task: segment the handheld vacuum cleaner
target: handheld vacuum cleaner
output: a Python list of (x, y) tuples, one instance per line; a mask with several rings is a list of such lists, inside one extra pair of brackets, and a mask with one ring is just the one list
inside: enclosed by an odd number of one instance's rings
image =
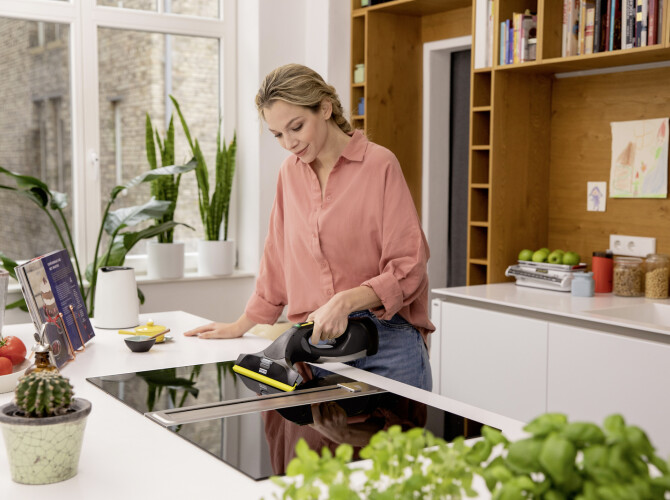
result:
[[(345, 332), (329, 344), (312, 345), (309, 341), (313, 331), (313, 322), (296, 323), (261, 352), (253, 354), (241, 354), (232, 369), (242, 376), (244, 383), (257, 393), (286, 392), (293, 391), (303, 379), (293, 365), (297, 362), (323, 363), (328, 362), (345, 362), (376, 354), (378, 347), (378, 332), (374, 323), (370, 318), (350, 318)], [(251, 379), (256, 382), (252, 388), (245, 378)]]

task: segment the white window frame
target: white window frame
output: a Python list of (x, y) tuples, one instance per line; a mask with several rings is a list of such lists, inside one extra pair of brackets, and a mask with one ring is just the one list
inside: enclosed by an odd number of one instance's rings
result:
[[(212, 38), (219, 40), (219, 96), (225, 137), (232, 137), (236, 122), (236, 0), (216, 0), (219, 4), (219, 19), (162, 13), (162, 0), (157, 0), (158, 11), (145, 11), (111, 7), (98, 6), (96, 0), (75, 0), (65, 1), (43, 0), (3, 0), (0, 4), (0, 17), (66, 24), (70, 25), (70, 67), (72, 115), (72, 155), (73, 189), (71, 200), (73, 207), (73, 231), (80, 263), (92, 262), (97, 233), (102, 215), (102, 197), (108, 194), (101, 192), (99, 165), (100, 138), (97, 28), (110, 28), (176, 35)], [(146, 268), (146, 256), (139, 256), (132, 259), (141, 268)]]

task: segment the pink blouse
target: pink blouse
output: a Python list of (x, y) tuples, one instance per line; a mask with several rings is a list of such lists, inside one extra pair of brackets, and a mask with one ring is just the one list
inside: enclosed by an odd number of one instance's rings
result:
[(357, 129), (330, 173), (323, 199), (318, 179), (311, 167), (292, 154), (284, 162), (279, 173), (277, 189), (255, 291), (247, 303), (245, 314), (256, 323), (273, 324), (287, 303), (290, 322), (303, 322), (310, 313), (324, 304), (336, 293), (363, 285), (371, 286), (384, 305), (373, 312), (381, 319), (387, 320), (397, 313), (417, 328), (424, 338), (435, 329), (428, 317), (428, 279), (426, 269), (429, 251), (412, 198), (397, 159), (388, 149), (368, 141), (362, 132)]

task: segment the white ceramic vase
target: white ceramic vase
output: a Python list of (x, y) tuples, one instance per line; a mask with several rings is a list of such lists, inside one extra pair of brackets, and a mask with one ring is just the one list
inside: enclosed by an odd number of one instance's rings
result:
[(166, 243), (161, 243), (154, 241), (150, 241), (147, 246), (147, 274), (149, 279), (175, 279), (182, 278), (184, 274), (184, 242)]
[(85, 399), (74, 398), (71, 407), (75, 411), (59, 416), (40, 418), (29, 418), (13, 415), (17, 408), (12, 402), (0, 407), (0, 423), (5, 441), (12, 479), (17, 483), (28, 484), (48, 484), (66, 480), (76, 475), (77, 473), (86, 419), (91, 410), (91, 403)]
[(234, 269), (235, 261), (235, 243), (231, 240), (217, 240), (213, 241), (201, 240), (198, 243), (198, 271), (200, 276), (223, 276), (232, 274)]

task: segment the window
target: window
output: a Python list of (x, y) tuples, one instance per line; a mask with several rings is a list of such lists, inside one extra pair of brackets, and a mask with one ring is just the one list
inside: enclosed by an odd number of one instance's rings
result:
[[(91, 261), (103, 207), (113, 186), (123, 183), (149, 168), (145, 148), (145, 116), (148, 112), (154, 125), (163, 137), (172, 111), (169, 94), (177, 98), (193, 135), (197, 137), (212, 169), (218, 120), (221, 114), (226, 141), (231, 139), (235, 122), (233, 73), (234, 65), (234, 11), (234, 0), (79, 0), (63, 1), (3, 0), (0, 4), (0, 132), (0, 166), (43, 179), (52, 190), (65, 192), (70, 202), (66, 214), (72, 228), (82, 265)], [(15, 260), (23, 260), (62, 247), (45, 216), (29, 202), (0, 189), (0, 250)], [(175, 219), (193, 226), (197, 231), (179, 228), (174, 239), (184, 241), (192, 252), (203, 233), (198, 209), (195, 176), (187, 174), (182, 179)], [(114, 208), (139, 204), (149, 200), (148, 184), (123, 193)], [(176, 164), (186, 163), (192, 155), (175, 112)], [(144, 245), (137, 245), (135, 254), (143, 254)]]

